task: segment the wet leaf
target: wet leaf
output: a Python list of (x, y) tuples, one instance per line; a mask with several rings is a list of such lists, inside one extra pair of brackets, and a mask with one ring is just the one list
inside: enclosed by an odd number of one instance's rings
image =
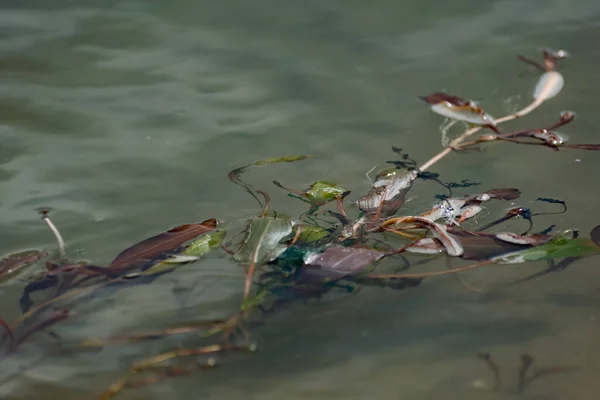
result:
[(162, 258), (175, 251), (187, 242), (201, 235), (214, 230), (217, 226), (217, 222), (214, 218), (195, 224), (189, 224), (178, 226), (170, 230), (142, 241), (130, 247), (119, 254), (111, 263), (107, 268), (113, 271), (125, 271), (134, 269), (147, 267), (158, 259)]
[(558, 72), (554, 71), (548, 71), (541, 75), (534, 89), (533, 98), (538, 101), (545, 101), (554, 97), (561, 91), (564, 85), (564, 79), (562, 75)]
[(502, 200), (513, 200), (519, 198), (521, 194), (520, 190), (515, 188), (500, 188), (496, 189), (492, 189), (485, 192), (490, 198)]
[(256, 217), (251, 218), (247, 226), (246, 233), (242, 246), (233, 256), (236, 261), (243, 263), (251, 263), (258, 265), (266, 263), (274, 260), (286, 250), (287, 246), (282, 240), (290, 236), (294, 224), (291, 219), (270, 217)]
[(557, 237), (549, 243), (492, 258), (492, 261), (502, 264), (512, 264), (528, 262), (532, 261), (549, 260), (568, 257), (582, 257), (600, 254), (600, 249), (590, 238), (581, 238), (569, 239), (562, 237)]
[(455, 231), (453, 231), (454, 236), (463, 248), (463, 254), (460, 258), (472, 260), (484, 260), (501, 255), (521, 250), (525, 247), (528, 248), (531, 246), (526, 246), (505, 242), (492, 236), (479, 236), (470, 234), (466, 232), (462, 233)]
[(333, 278), (337, 278), (358, 273), (367, 267), (384, 257), (387, 253), (371, 249), (359, 247), (355, 247), (334, 246), (328, 248), (322, 253), (313, 252), (306, 255), (304, 259), (306, 265), (303, 269), (307, 268), (312, 269), (309, 273), (312, 275), (318, 275), (322, 277)]
[(444, 252), (444, 247), (441, 242), (437, 239), (433, 238), (423, 238), (416, 241), (409, 247), (405, 251), (413, 253), (424, 254), (438, 254)]
[(17, 275), (25, 269), (26, 267), (35, 263), (48, 254), (48, 253), (35, 250), (29, 250), (13, 254), (12, 254), (0, 260), (0, 282), (3, 282)]
[(297, 197), (315, 206), (321, 206), (335, 200), (339, 197), (345, 197), (351, 192), (330, 182), (320, 181), (314, 182), (311, 187), (304, 191), (300, 191), (293, 189), (287, 188), (277, 181), (273, 181), (274, 184), (279, 187), (291, 193), (287, 194), (292, 197)]
[(314, 243), (326, 238), (330, 236), (331, 232), (327, 229), (318, 226), (312, 225), (302, 225), (300, 229), (300, 234), (297, 241), (307, 244)]
[(342, 187), (323, 181), (318, 181), (313, 183), (311, 187), (306, 191), (307, 198), (314, 204), (319, 205), (323, 205), (334, 200), (339, 196), (345, 196), (350, 192)]
[(433, 93), (435, 94), (420, 98), (430, 104), (432, 111), (440, 115), (453, 119), (466, 122), (477, 125), (486, 125), (495, 126), (494, 118), (485, 112), (484, 110), (477, 106), (475, 102), (468, 100), (466, 101), (458, 97), (445, 94), (445, 93), (440, 92)]
[(426, 96), (420, 97), (419, 98), (424, 101), (431, 105), (435, 105), (445, 101), (455, 106), (466, 106), (469, 102), (460, 98), (456, 96), (450, 95), (443, 92), (435, 92), (430, 95)]
[(405, 197), (418, 175), (416, 170), (401, 169), (383, 170), (376, 178), (373, 187), (368, 193), (357, 200), (358, 207), (365, 213), (373, 213), (381, 209), (381, 216), (390, 216), (396, 213), (405, 203)]
[(401, 232), (402, 226), (407, 224), (412, 225), (416, 225), (422, 228), (428, 229), (435, 239), (437, 239), (443, 246), (448, 255), (457, 257), (462, 255), (464, 250), (455, 237), (447, 231), (447, 227), (436, 223), (429, 219), (418, 216), (411, 216), (407, 217), (401, 217), (389, 219), (379, 226), (379, 230), (383, 232), (387, 230), (396, 233)]
[(153, 275), (168, 272), (176, 268), (179, 264), (183, 264), (195, 261), (212, 251), (220, 246), (225, 236), (226, 231), (217, 229), (208, 234), (205, 234), (198, 238), (193, 240), (179, 253), (173, 253), (170, 257), (165, 260), (153, 265), (146, 270), (140, 273), (136, 273), (135, 276)]
[(506, 242), (517, 244), (537, 246), (547, 243), (553, 239), (552, 236), (545, 234), (537, 234), (521, 235), (510, 232), (501, 232), (495, 234), (496, 238)]

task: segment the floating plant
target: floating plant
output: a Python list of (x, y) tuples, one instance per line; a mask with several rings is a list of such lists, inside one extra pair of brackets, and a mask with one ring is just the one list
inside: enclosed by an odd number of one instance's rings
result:
[[(254, 321), (295, 303), (302, 303), (330, 292), (356, 293), (361, 286), (373, 286), (397, 290), (415, 288), (431, 278), (509, 264), (546, 261), (549, 268), (525, 277), (521, 282), (542, 277), (549, 272), (559, 272), (581, 258), (600, 254), (600, 226), (593, 229), (588, 237), (580, 237), (577, 231), (569, 230), (552, 233), (554, 226), (532, 234), (535, 216), (566, 213), (566, 203), (559, 199), (541, 198), (537, 200), (560, 208), (555, 212), (540, 212), (515, 205), (502, 217), (486, 221), (481, 210), (519, 200), (521, 192), (517, 187), (479, 189), (479, 184), (467, 180), (457, 183), (443, 183), (438, 174), (426, 171), (454, 151), (491, 143), (537, 145), (557, 150), (566, 149), (600, 150), (599, 144), (570, 144), (567, 135), (557, 131), (575, 120), (574, 112), (563, 112), (553, 125), (503, 133), (499, 125), (528, 114), (558, 94), (564, 86), (564, 78), (556, 69), (557, 63), (567, 57), (566, 51), (545, 50), (542, 64), (519, 55), (521, 60), (539, 69), (542, 74), (532, 92), (533, 102), (518, 112), (496, 119), (473, 102), (440, 91), (422, 98), (435, 114), (469, 124), (469, 128), (439, 153), (421, 164), (401, 149), (391, 148), (400, 159), (386, 162), (394, 166), (378, 170), (364, 194), (352, 200), (352, 211), (347, 213), (345, 203), (351, 193), (342, 186), (325, 180), (313, 182), (306, 190), (291, 189), (275, 180), (274, 185), (308, 204), (309, 210), (296, 218), (271, 211), (271, 199), (266, 190), (256, 188), (243, 180), (243, 174), (257, 167), (308, 160), (311, 156), (297, 155), (256, 161), (233, 170), (228, 175), (229, 180), (240, 186), (256, 200), (262, 210), (248, 219), (241, 241), (235, 245), (224, 243), (226, 225), (214, 218), (175, 227), (136, 243), (122, 251), (106, 267), (68, 258), (64, 239), (44, 208), (41, 216), (57, 240), (58, 257), (53, 257), (40, 268), (38, 264), (50, 252), (42, 250), (19, 252), (0, 259), (0, 280), (24, 286), (20, 302), (22, 314), (12, 322), (1, 318), (3, 354), (1, 360), (12, 356), (24, 342), (34, 340), (37, 334), (70, 319), (77, 307), (89, 299), (153, 281), (187, 266), (192, 269), (209, 253), (229, 258), (243, 269), (245, 278), (240, 288), (242, 299), (240, 306), (226, 319), (210, 321), (195, 321), (161, 330), (126, 333), (104, 338), (89, 338), (76, 343), (59, 343), (71, 351), (88, 348), (155, 340), (174, 335), (186, 335), (198, 341), (198, 347), (180, 348), (136, 362), (125, 376), (100, 395), (100, 399), (110, 399), (126, 389), (142, 387), (165, 379), (211, 368), (217, 364), (214, 355), (255, 351), (251, 330)], [(449, 193), (436, 196), (433, 207), (410, 214), (403, 211), (408, 193), (415, 184), (442, 185)], [(472, 260), (473, 264), (456, 268), (425, 272), (411, 271), (412, 260), (434, 260), (439, 258)], [(523, 356), (517, 393), (522, 392), (535, 377), (527, 374), (533, 358)], [(491, 227), (527, 220), (528, 230), (502, 228), (501, 232), (490, 232)], [(500, 370), (489, 355), (481, 355), (496, 377), (496, 390), (502, 386)], [(403, 268), (386, 271), (382, 259), (397, 261)], [(20, 282), (16, 275), (37, 266), (37, 271)], [(200, 361), (190, 364), (183, 360), (192, 356)]]

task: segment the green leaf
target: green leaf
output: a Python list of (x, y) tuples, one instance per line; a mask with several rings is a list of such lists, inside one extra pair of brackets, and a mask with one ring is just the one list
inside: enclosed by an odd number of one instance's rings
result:
[(226, 233), (225, 229), (221, 229), (211, 233), (212, 234), (206, 234), (192, 241), (185, 249), (181, 254), (191, 256), (196, 256), (200, 257), (210, 252), (215, 248), (220, 246), (224, 238)]
[(321, 240), (326, 238), (331, 235), (331, 232), (328, 230), (319, 226), (312, 225), (306, 224), (299, 227), (300, 231), (299, 238), (298, 236), (298, 241), (306, 244), (310, 244), (318, 242)]
[(275, 259), (285, 251), (287, 247), (286, 243), (281, 243), (282, 239), (286, 238), (291, 234), (294, 224), (292, 220), (286, 218), (264, 217), (253, 217), (249, 221), (243, 243), (240, 249), (234, 254), (233, 258), (237, 261), (243, 263), (253, 263), (257, 266), (271, 261)]
[(316, 181), (312, 185), (305, 193), (310, 202), (316, 205), (323, 205), (334, 200), (339, 196), (345, 195), (349, 192), (342, 187), (323, 181)]
[(534, 261), (547, 260), (569, 257), (582, 257), (600, 254), (600, 248), (590, 238), (580, 238), (570, 239), (562, 237), (557, 237), (550, 242), (543, 245), (506, 254), (492, 258), (491, 260), (497, 263), (504, 264), (514, 264)]

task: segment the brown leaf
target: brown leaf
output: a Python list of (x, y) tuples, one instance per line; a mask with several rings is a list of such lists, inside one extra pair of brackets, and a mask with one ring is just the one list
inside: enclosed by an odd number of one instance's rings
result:
[(458, 230), (452, 230), (454, 236), (463, 248), (465, 253), (461, 256), (463, 259), (482, 260), (530, 247), (526, 245), (521, 245), (505, 242), (493, 236), (484, 235), (486, 236), (473, 235), (467, 232), (462, 232)]
[(513, 200), (519, 198), (521, 194), (520, 190), (515, 188), (499, 188), (497, 189), (492, 189), (484, 193), (488, 194), (492, 198), (503, 200)]
[(453, 105), (461, 107), (466, 106), (469, 102), (462, 99), (456, 96), (454, 96), (441, 92), (437, 92), (423, 97), (418, 97), (422, 100), (432, 105), (440, 103), (446, 101)]
[(118, 271), (134, 269), (142, 267), (165, 254), (178, 248), (187, 242), (195, 238), (216, 228), (217, 224), (217, 220), (213, 218), (196, 224), (187, 224), (178, 226), (170, 230), (142, 241), (128, 248), (119, 254), (111, 263), (107, 268)]
[(384, 257), (386, 253), (377, 250), (359, 247), (345, 247), (340, 245), (327, 248), (324, 252), (310, 254), (305, 260), (306, 265), (301, 269), (305, 272), (316, 277), (327, 278), (339, 278), (361, 272), (365, 268)]
[(7, 256), (7, 257), (0, 260), (0, 281), (7, 278), (16, 273), (23, 268), (28, 266), (36, 262), (41, 258), (47, 255), (47, 253), (36, 250), (29, 250)]

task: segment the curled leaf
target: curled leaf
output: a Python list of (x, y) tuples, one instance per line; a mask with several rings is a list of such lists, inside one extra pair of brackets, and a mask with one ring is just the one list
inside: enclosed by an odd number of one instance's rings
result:
[(440, 91), (428, 96), (422, 97), (420, 98), (431, 105), (432, 111), (443, 116), (460, 121), (462, 121), (477, 125), (487, 125), (495, 127), (495, 122), (493, 117), (488, 114), (474, 102), (470, 100), (466, 101), (458, 97), (445, 94)]
[(418, 175), (417, 170), (399, 169), (392, 169), (383, 171), (377, 175), (372, 188), (368, 193), (357, 200), (358, 207), (365, 213), (373, 213), (381, 210), (382, 216), (390, 216), (396, 213), (405, 203), (405, 197)]
[(550, 235), (544, 234), (540, 234), (520, 235), (513, 233), (509, 232), (495, 233), (495, 237), (503, 241), (510, 243), (526, 245), (538, 246), (547, 242), (551, 241), (553, 237)]
[(441, 242), (437, 239), (433, 238), (422, 238), (413, 243), (411, 246), (407, 247), (405, 251), (413, 253), (424, 254), (438, 254), (444, 252), (444, 247)]
[(451, 256), (460, 256), (463, 254), (464, 250), (455, 237), (448, 233), (445, 227), (426, 218), (420, 217), (401, 217), (389, 219), (378, 228), (383, 231), (390, 228), (400, 229), (403, 224), (412, 224), (428, 229), (431, 233), (444, 247), (447, 254)]
[(461, 107), (466, 106), (469, 102), (462, 99), (456, 96), (450, 95), (443, 92), (436, 92), (430, 95), (421, 97), (418, 97), (424, 101), (431, 105), (435, 105), (445, 101), (455, 106)]
[(544, 73), (539, 79), (534, 89), (533, 98), (538, 101), (545, 101), (554, 97), (561, 91), (564, 86), (564, 79), (562, 75), (558, 72), (554, 71), (550, 71)]

